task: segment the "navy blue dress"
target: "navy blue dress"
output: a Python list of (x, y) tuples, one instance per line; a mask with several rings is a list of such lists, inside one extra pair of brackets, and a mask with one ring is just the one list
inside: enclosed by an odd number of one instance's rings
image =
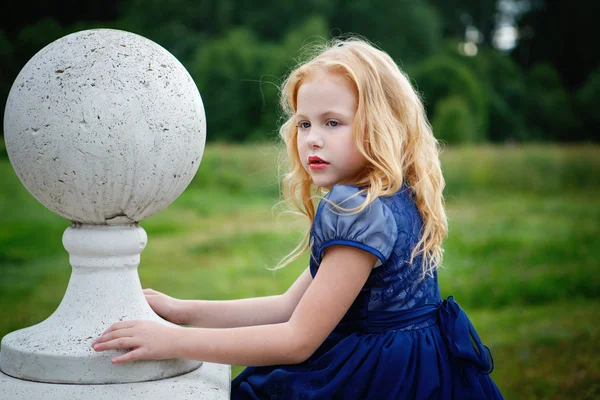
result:
[(343, 319), (314, 354), (302, 364), (246, 368), (232, 383), (232, 399), (482, 399), (502, 399), (501, 394), (489, 375), (494, 367), (489, 349), (484, 346), (468, 318), (452, 297), (441, 301), (437, 275), (421, 279), (421, 256), (408, 264), (411, 252), (419, 240), (422, 222), (411, 191), (405, 186), (393, 196), (378, 198), (362, 212), (348, 215), (335, 209), (328, 201), (348, 209), (363, 203), (364, 195), (357, 195), (359, 188), (336, 184), (320, 203), (311, 232), (313, 243), (310, 270), (313, 277), (317, 274), (323, 251), (331, 245), (345, 245), (360, 248), (377, 256), (378, 260), (362, 290)]

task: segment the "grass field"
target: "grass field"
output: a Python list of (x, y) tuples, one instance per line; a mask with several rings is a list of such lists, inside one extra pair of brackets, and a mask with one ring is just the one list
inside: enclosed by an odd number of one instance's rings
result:
[[(507, 399), (600, 399), (600, 274), (600, 146), (559, 147), (542, 145), (521, 147), (477, 147), (446, 149), (442, 155), (450, 229), (445, 245), (444, 268), (439, 272), (443, 296), (453, 294), (470, 316), (483, 339), (491, 349), (497, 366), (492, 375)], [(143, 285), (183, 298), (226, 299), (282, 293), (307, 264), (306, 257), (277, 272), (267, 270), (296, 245), (306, 224), (290, 215), (280, 215), (281, 207), (274, 207), (278, 200), (277, 150), (273, 145), (215, 146), (208, 147), (199, 171), (188, 189), (169, 208), (141, 223), (150, 236), (139, 270)], [(63, 296), (70, 274), (68, 256), (61, 245), (61, 236), (69, 222), (45, 209), (26, 191), (16, 177), (4, 152), (0, 147), (0, 335), (42, 321), (54, 311)], [(236, 375), (242, 368), (234, 367)]]

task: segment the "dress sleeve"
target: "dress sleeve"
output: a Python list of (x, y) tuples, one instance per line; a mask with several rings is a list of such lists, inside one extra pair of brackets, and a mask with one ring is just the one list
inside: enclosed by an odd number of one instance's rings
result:
[(395, 219), (389, 208), (378, 198), (363, 210), (357, 213), (349, 213), (343, 210), (337, 209), (334, 204), (349, 210), (359, 206), (365, 201), (365, 195), (360, 193), (357, 187), (345, 185), (335, 185), (329, 193), (321, 200), (313, 226), (313, 260), (318, 266), (321, 262), (324, 250), (330, 246), (337, 245), (344, 245), (358, 248), (368, 252), (378, 257), (378, 261), (375, 267), (385, 264), (392, 252), (398, 236)]

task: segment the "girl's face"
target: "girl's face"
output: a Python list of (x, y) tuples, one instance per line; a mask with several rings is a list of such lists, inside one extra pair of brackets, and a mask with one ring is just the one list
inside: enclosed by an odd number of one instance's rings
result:
[(352, 184), (362, 173), (366, 164), (364, 156), (360, 153), (354, 141), (353, 132), (353, 124), (357, 106), (357, 102), (352, 85), (342, 76), (328, 72), (322, 72), (308, 79), (301, 84), (297, 94), (297, 108), (295, 117), (298, 128), (297, 143), (298, 152), (303, 166), (317, 187), (330, 187), (336, 184)]

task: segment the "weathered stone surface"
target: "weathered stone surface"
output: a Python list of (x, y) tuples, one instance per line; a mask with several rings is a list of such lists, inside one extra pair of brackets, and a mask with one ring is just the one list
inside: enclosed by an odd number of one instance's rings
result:
[(172, 325), (155, 314), (145, 300), (137, 271), (141, 252), (147, 244), (147, 236), (144, 230), (135, 223), (128, 226), (75, 225), (66, 230), (63, 236), (63, 244), (69, 253), (73, 270), (66, 293), (57, 310), (46, 320), (36, 325), (10, 333), (3, 338), (1, 343), (0, 370), (6, 374), (18, 378), (42, 382), (65, 383), (112, 383), (135, 382), (163, 379), (189, 372), (199, 367), (201, 362), (181, 359), (143, 361), (113, 366), (111, 358), (125, 351), (95, 352), (91, 347), (92, 341), (117, 321), (144, 319)]
[(134, 34), (116, 30), (101, 29), (78, 32), (61, 38), (42, 49), (24, 67), (14, 82), (6, 104), (4, 134), (10, 160), (19, 178), (33, 196), (53, 211), (73, 221), (94, 224), (115, 224), (141, 221), (163, 209), (179, 196), (193, 178), (202, 157), (206, 132), (205, 116), (201, 97), (190, 75), (175, 57), (154, 42)]
[(91, 385), (56, 384), (33, 382), (13, 378), (0, 372), (0, 400), (114, 400), (118, 399), (127, 400), (131, 399), (158, 400), (170, 399), (179, 400), (224, 400), (229, 399), (230, 387), (230, 369), (227, 365), (204, 363), (201, 367), (193, 372), (176, 377), (158, 381), (121, 384)]

